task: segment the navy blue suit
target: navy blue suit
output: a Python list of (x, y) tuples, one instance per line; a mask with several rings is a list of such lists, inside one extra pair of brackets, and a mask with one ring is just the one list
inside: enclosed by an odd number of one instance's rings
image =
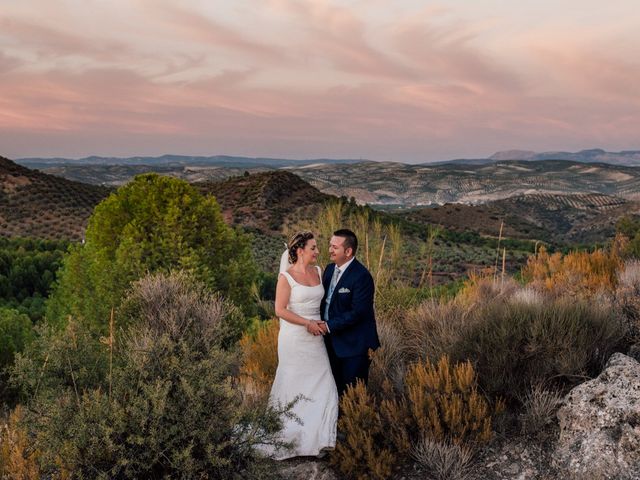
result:
[[(355, 258), (341, 276), (333, 292), (328, 312), (328, 318), (322, 318), (328, 323), (329, 333), (324, 337), (339, 395), (343, 393), (347, 385), (354, 383), (357, 378), (367, 382), (370, 361), (368, 354), (369, 348), (374, 350), (380, 346), (376, 327), (374, 309), (374, 284), (371, 273)], [(325, 316), (326, 299), (336, 264), (329, 264), (323, 275), (323, 284), (325, 291), (321, 304), (321, 314)]]

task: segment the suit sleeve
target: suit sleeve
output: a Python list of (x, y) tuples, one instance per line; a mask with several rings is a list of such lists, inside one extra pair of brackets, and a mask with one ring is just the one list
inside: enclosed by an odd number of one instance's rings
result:
[(360, 276), (354, 284), (352, 290), (352, 300), (351, 309), (334, 315), (327, 321), (328, 327), (331, 333), (338, 332), (358, 323), (366, 318), (370, 314), (374, 300), (374, 284), (371, 275), (368, 273)]

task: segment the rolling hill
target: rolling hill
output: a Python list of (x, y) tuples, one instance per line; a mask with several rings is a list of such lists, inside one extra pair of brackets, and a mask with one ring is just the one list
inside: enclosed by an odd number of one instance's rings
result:
[(399, 213), (404, 219), (423, 224), (436, 224), (455, 231), (462, 232), (470, 230), (486, 236), (497, 237), (503, 221), (503, 236), (520, 239), (539, 240), (558, 245), (580, 243), (578, 244), (601, 243), (614, 236), (616, 222), (625, 215), (640, 215), (640, 202), (627, 200), (617, 197), (595, 194), (558, 195), (554, 194), (521, 195), (473, 206), (461, 204), (451, 204), (430, 208), (421, 208)]
[(30, 237), (44, 239), (58, 239), (81, 240), (89, 217), (97, 204), (111, 192), (109, 188), (76, 182), (23, 167), (3, 157), (0, 157), (0, 236), (9, 237)]
[(640, 167), (620, 166), (603, 163), (585, 163), (568, 160), (508, 160), (482, 164), (469, 164), (411, 165), (391, 162), (319, 163), (278, 168), (268, 165), (246, 169), (237, 167), (185, 165), (161, 166), (101, 165), (51, 167), (47, 172), (85, 183), (116, 186), (125, 183), (136, 174), (146, 171), (152, 171), (181, 178), (192, 183), (221, 180), (248, 172), (252, 174), (267, 171), (285, 170), (297, 175), (327, 195), (353, 197), (361, 204), (367, 204), (380, 209), (400, 209), (449, 203), (480, 204), (516, 196), (535, 194), (565, 195), (570, 194), (599, 194), (619, 197), (628, 200), (640, 200)]

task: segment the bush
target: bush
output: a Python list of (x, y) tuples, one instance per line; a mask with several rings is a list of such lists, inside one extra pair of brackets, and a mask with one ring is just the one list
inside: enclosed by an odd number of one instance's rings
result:
[(399, 459), (389, 437), (387, 428), (388, 424), (382, 415), (374, 398), (367, 390), (363, 382), (359, 381), (353, 386), (349, 386), (340, 401), (341, 413), (338, 423), (338, 430), (345, 433), (345, 441), (338, 441), (335, 450), (331, 456), (331, 463), (347, 478), (353, 478), (359, 480), (384, 480), (389, 478), (394, 467)]
[(463, 330), (472, 319), (473, 308), (460, 301), (445, 301), (431, 300), (422, 303), (416, 307), (408, 311), (404, 318), (404, 340), (408, 353), (409, 358), (414, 361), (425, 359), (436, 361), (443, 355), (449, 354), (460, 340)]
[(615, 294), (616, 303), (625, 317), (629, 327), (629, 335), (632, 342), (636, 343), (640, 343), (640, 260), (627, 261), (619, 273), (618, 278), (618, 285)]
[(623, 250), (626, 256), (638, 259), (640, 258), (640, 218), (631, 216), (625, 216), (618, 221), (616, 225), (616, 231), (620, 234), (626, 237), (628, 241)]
[(240, 341), (240, 347), (242, 351), (242, 364), (239, 377), (245, 392), (249, 395), (259, 400), (263, 400), (268, 397), (273, 383), (278, 363), (277, 351), (279, 328), (279, 320), (275, 319), (260, 323), (256, 332), (246, 332)]
[(9, 393), (7, 389), (7, 378), (6, 369), (13, 365), (15, 355), (23, 350), (29, 343), (33, 336), (31, 320), (25, 315), (13, 310), (0, 307), (0, 400), (4, 399), (6, 400)]
[(473, 367), (469, 361), (452, 365), (447, 357), (443, 356), (436, 365), (428, 361), (413, 364), (409, 367), (406, 378), (406, 394), (408, 409), (416, 432), (412, 437), (420, 438), (426, 435), (440, 442), (447, 442), (459, 445), (463, 444), (473, 446), (485, 443), (491, 438), (491, 411), (488, 403), (477, 391), (477, 382)]
[(341, 401), (341, 412), (338, 428), (345, 436), (344, 441), (339, 441), (331, 458), (332, 462), (347, 478), (388, 478), (395, 467), (415, 453), (423, 439), (428, 438), (438, 443), (460, 445), (466, 452), (491, 439), (491, 411), (500, 412), (505, 406), (499, 401), (492, 410), (487, 401), (478, 393), (475, 372), (469, 362), (452, 365), (446, 357), (442, 357), (436, 366), (428, 361), (415, 363), (409, 366), (405, 379), (403, 393), (396, 393), (388, 381), (383, 384), (382, 392), (377, 398), (360, 383), (348, 388)]
[(558, 390), (545, 388), (543, 384), (537, 384), (532, 386), (520, 401), (523, 407), (523, 412), (521, 415), (521, 427), (523, 432), (529, 434), (539, 434), (550, 424), (554, 422), (556, 413), (562, 400), (562, 395)]
[(435, 480), (465, 480), (471, 477), (471, 467), (473, 459), (473, 452), (467, 447), (446, 442), (437, 441), (427, 436), (415, 445), (412, 452), (412, 456), (430, 475)]
[(473, 313), (473, 318), (463, 330), (459, 342), (452, 349), (452, 357), (461, 360), (470, 359), (477, 369), (480, 385), (488, 395), (514, 399), (525, 394), (530, 385), (551, 380), (561, 387), (569, 387), (584, 379), (598, 374), (606, 360), (620, 344), (626, 330), (620, 319), (610, 307), (571, 299), (559, 299), (536, 303), (526, 303), (515, 301), (496, 301), (477, 308)]
[[(241, 392), (233, 378), (239, 363), (237, 353), (228, 348), (236, 334), (237, 310), (215, 295), (202, 295), (204, 286), (181, 274), (149, 276), (136, 283), (124, 303), (129, 326), (125, 329), (112, 331), (116, 338), (98, 341), (81, 325), (51, 334), (52, 343), (45, 361), (36, 372), (21, 367), (31, 364), (26, 359), (15, 367), (14, 379), (33, 392), (31, 406), (27, 420), (35, 445), (41, 452), (41, 463), (45, 472), (71, 471), (79, 478), (208, 478), (217, 479), (264, 478), (268, 473), (254, 448), (255, 444), (279, 444), (274, 440), (281, 426), (280, 413), (270, 409), (244, 409)], [(78, 370), (77, 364), (86, 359), (73, 344), (90, 343), (89, 351), (100, 349), (99, 375), (91, 379)], [(59, 356), (67, 357), (68, 368), (63, 372), (51, 368)], [(60, 345), (71, 345), (59, 355)], [(113, 364), (108, 360), (113, 347)]]
[(617, 274), (622, 265), (621, 248), (619, 243), (614, 243), (610, 251), (598, 250), (591, 252), (574, 252), (564, 255), (558, 252), (550, 255), (542, 246), (537, 255), (530, 256), (522, 274), (523, 279), (536, 288), (550, 293), (557, 297), (565, 295), (576, 297), (587, 298), (595, 294), (603, 292), (612, 293), (615, 289), (617, 282)]
[(69, 314), (104, 333), (107, 328), (110, 310), (118, 306), (131, 283), (149, 272), (167, 272), (177, 268), (188, 271), (211, 289), (217, 291), (249, 310), (252, 302), (250, 288), (257, 275), (248, 237), (228, 227), (214, 198), (201, 196), (194, 188), (184, 181), (154, 174), (143, 174), (119, 189), (96, 207), (87, 227), (85, 244), (74, 248), (66, 258), (55, 289), (47, 306), (47, 320), (64, 323)]
[(0, 479), (40, 480), (41, 476), (37, 462), (38, 451), (31, 448), (31, 442), (25, 429), (21, 424), (23, 415), (23, 408), (19, 406), (13, 410), (5, 424), (0, 423)]

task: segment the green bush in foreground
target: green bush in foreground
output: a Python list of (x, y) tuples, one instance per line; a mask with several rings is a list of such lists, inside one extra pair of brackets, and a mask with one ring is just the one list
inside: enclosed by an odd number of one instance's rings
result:
[(562, 387), (569, 387), (598, 374), (604, 363), (620, 344), (625, 334), (625, 326), (614, 310), (597, 305), (593, 302), (565, 299), (527, 303), (513, 299), (509, 301), (496, 301), (480, 307), (473, 314), (452, 352), (457, 359), (470, 359), (475, 365), (481, 388), (490, 396), (502, 396), (510, 400), (524, 396), (532, 385), (550, 381)]
[[(32, 397), (26, 422), (34, 437), (34, 447), (40, 451), (43, 470), (50, 473), (71, 472), (77, 478), (204, 478), (218, 479), (267, 478), (268, 472), (253, 447), (258, 443), (275, 443), (274, 436), (280, 428), (279, 411), (244, 408), (242, 394), (233, 378), (238, 366), (237, 354), (227, 348), (235, 336), (238, 311), (215, 295), (199, 296), (205, 288), (181, 274), (149, 276), (136, 283), (126, 302), (130, 326), (124, 330), (116, 330), (114, 342), (104, 337), (100, 343), (80, 325), (50, 335), (47, 365), (39, 364), (41, 372), (25, 369), (30, 363), (26, 357), (15, 365), (13, 380), (26, 386)], [(91, 381), (79, 371), (79, 361), (87, 350), (91, 352), (102, 351), (98, 376)], [(58, 369), (62, 358), (69, 360), (69, 368), (64, 372)], [(75, 343), (90, 344), (82, 349), (73, 347)], [(113, 364), (108, 360), (113, 346)]]

